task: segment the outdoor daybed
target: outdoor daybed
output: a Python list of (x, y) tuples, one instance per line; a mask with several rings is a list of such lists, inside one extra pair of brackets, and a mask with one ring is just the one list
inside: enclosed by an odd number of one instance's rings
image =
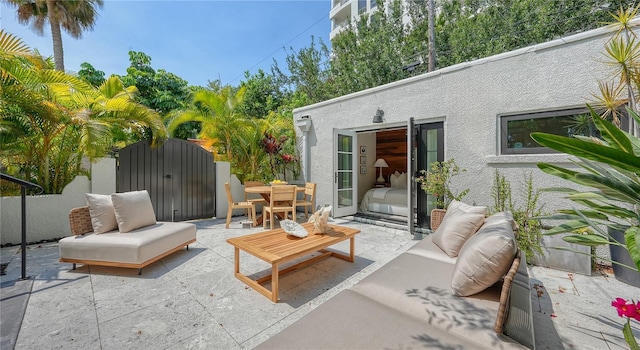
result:
[(519, 254), (513, 231), (515, 225), (509, 212), (497, 213), (485, 219), (486, 208), (474, 207), (454, 201), (448, 209), (440, 227), (435, 232), (352, 287), (342, 291), (260, 345), (259, 349), (401, 349), (435, 348), (442, 349), (519, 349), (535, 347), (528, 275), (524, 261)]
[(134, 191), (108, 195), (87, 194), (87, 207), (73, 208), (69, 214), (72, 236), (63, 238), (59, 242), (60, 262), (73, 263), (74, 270), (77, 263), (91, 265), (112, 266), (139, 269), (139, 275), (142, 268), (184, 247), (196, 241), (196, 227), (193, 223), (173, 222), (156, 222), (155, 214), (147, 191)]

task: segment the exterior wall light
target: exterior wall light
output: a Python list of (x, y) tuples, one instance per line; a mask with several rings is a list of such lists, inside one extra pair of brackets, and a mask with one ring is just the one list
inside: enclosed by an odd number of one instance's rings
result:
[(385, 121), (384, 116), (384, 111), (379, 108), (378, 108), (373, 118), (373, 123), (382, 123)]

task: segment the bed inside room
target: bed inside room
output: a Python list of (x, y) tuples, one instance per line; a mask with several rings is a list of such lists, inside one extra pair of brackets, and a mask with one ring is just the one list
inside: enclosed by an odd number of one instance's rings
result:
[[(358, 138), (361, 148), (361, 168), (359, 182), (359, 195), (360, 199), (359, 214), (382, 217), (388, 219), (395, 219), (404, 222), (411, 212), (408, 208), (407, 170), (407, 157), (406, 128), (387, 130), (359, 134)], [(384, 160), (386, 167), (373, 167), (380, 158)], [(363, 164), (367, 165), (367, 169), (361, 169)]]

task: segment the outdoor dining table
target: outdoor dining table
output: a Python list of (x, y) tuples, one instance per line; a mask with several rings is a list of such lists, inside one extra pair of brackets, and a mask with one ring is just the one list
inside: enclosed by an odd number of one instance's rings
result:
[[(257, 186), (245, 187), (245, 193), (259, 194), (266, 200), (267, 204), (270, 203), (271, 185), (266, 185), (264, 186)], [(256, 219), (258, 225), (262, 224), (263, 220), (263, 214), (257, 214)], [(306, 191), (304, 187), (297, 186), (297, 192), (302, 192)], [(282, 219), (277, 213), (279, 219)]]

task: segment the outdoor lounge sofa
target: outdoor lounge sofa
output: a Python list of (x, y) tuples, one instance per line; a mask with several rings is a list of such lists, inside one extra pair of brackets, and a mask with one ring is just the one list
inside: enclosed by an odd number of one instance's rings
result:
[[(342, 291), (257, 347), (263, 349), (406, 349), (428, 348), (449, 349), (511, 349), (534, 348), (534, 340), (529, 281), (526, 264), (517, 250), (513, 233), (514, 224), (510, 213), (504, 211), (485, 219), (481, 215), (481, 227), (475, 235), (464, 240), (457, 257), (452, 257), (441, 248), (455, 240), (445, 230), (457, 230), (446, 215), (439, 230), (424, 239), (350, 288)], [(494, 270), (490, 274), (500, 274), (496, 283), (486, 280), (477, 271), (461, 276), (460, 271), (469, 272), (471, 268)], [(442, 237), (451, 238), (443, 245)], [(458, 221), (458, 226), (466, 224)]]
[(87, 194), (88, 206), (71, 209), (69, 216), (70, 225), (73, 236), (63, 238), (59, 242), (60, 262), (73, 263), (73, 269), (79, 264), (137, 268), (140, 275), (142, 268), (184, 247), (196, 241), (196, 227), (193, 223), (175, 222), (157, 222), (147, 191), (136, 191), (109, 196), (103, 195)]

